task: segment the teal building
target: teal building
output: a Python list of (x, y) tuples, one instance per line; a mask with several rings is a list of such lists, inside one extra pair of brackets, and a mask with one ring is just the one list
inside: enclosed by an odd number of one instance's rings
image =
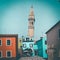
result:
[(36, 55), (34, 53), (34, 41), (28, 37), (25, 38), (23, 38), (22, 41), (22, 47), (23, 51), (28, 50), (26, 49), (31, 49), (32, 51), (32, 56)]
[(31, 39), (28, 37), (24, 38), (22, 40), (22, 47), (23, 51), (27, 49), (31, 49), (33, 54), (32, 56), (33, 56), (37, 55), (38, 49), (37, 45), (35, 44), (33, 39)]
[(40, 40), (36, 41), (35, 45), (36, 44), (38, 48), (38, 56), (42, 57), (46, 59), (47, 59), (48, 55), (47, 57), (47, 41), (46, 37), (41, 37)]

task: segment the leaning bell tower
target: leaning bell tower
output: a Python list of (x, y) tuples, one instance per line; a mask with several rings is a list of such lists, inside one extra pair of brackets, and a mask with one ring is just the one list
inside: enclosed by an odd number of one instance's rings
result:
[(31, 6), (30, 13), (28, 19), (28, 35), (30, 39), (31, 37), (31, 40), (34, 36), (34, 25), (35, 19), (34, 15), (33, 6)]

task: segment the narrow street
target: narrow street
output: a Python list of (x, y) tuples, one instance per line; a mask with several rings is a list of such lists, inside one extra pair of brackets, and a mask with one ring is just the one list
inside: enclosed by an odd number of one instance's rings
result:
[(41, 58), (41, 57), (34, 56), (36, 57), (23, 57), (18, 60), (46, 60)]

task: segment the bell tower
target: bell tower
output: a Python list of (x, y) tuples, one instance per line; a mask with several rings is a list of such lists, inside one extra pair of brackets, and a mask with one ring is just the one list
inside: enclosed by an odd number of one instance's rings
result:
[(33, 6), (31, 6), (30, 12), (28, 20), (28, 35), (30, 39), (31, 37), (31, 40), (34, 36), (34, 25), (35, 19), (34, 15)]

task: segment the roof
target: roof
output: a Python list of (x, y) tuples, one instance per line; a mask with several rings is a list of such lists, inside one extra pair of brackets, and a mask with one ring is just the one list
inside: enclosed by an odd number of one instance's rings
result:
[(57, 22), (57, 23), (46, 32), (46, 34), (50, 31), (56, 26), (60, 23), (60, 21)]
[(0, 37), (18, 37), (18, 34), (0, 34)]

